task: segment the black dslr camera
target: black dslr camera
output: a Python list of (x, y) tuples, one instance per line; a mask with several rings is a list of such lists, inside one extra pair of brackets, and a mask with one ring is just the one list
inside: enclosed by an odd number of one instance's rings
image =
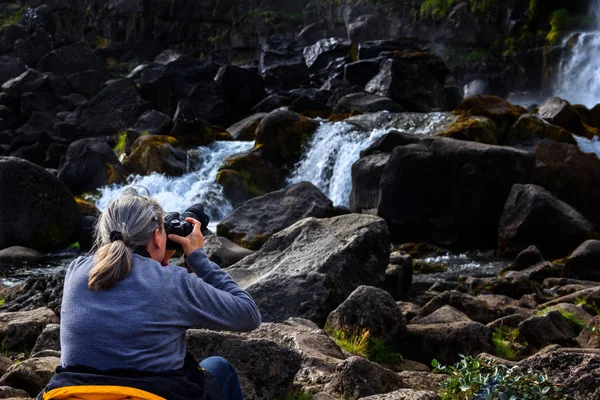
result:
[[(197, 203), (188, 208), (186, 211), (180, 214), (176, 212), (165, 213), (164, 220), (164, 227), (167, 235), (171, 234), (175, 234), (183, 237), (187, 236), (192, 232), (193, 228), (192, 224), (186, 221), (185, 218), (190, 217), (198, 220), (201, 224), (201, 229), (204, 233), (208, 228), (209, 218), (205, 213), (203, 204)], [(168, 239), (166, 248), (170, 250), (176, 250), (181, 249), (181, 245)]]

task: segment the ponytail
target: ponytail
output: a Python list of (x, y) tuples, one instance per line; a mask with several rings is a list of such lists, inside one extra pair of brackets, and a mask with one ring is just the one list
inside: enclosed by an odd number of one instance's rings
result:
[(97, 250), (95, 257), (95, 264), (90, 273), (88, 284), (89, 290), (99, 291), (106, 290), (110, 288), (120, 280), (126, 277), (130, 273), (132, 262), (132, 252), (121, 239), (108, 244), (104, 245)]

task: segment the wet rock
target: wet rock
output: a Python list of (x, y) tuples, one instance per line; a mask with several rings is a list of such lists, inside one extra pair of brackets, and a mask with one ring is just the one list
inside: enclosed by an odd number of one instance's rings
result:
[(52, 323), (57, 323), (58, 319), (52, 310), (45, 308), (39, 308), (32, 311), (8, 312), (4, 312), (0, 313), (0, 337), (5, 344), (6, 349), (14, 351), (20, 351), (32, 348), (38, 336), (47, 324)]
[(69, 75), (90, 70), (94, 70), (103, 72), (107, 72), (107, 68), (104, 62), (96, 56), (86, 47), (78, 45), (71, 45), (62, 47), (47, 54), (41, 59), (38, 65), (38, 69), (43, 72), (50, 72), (59, 75)]
[(547, 190), (537, 185), (526, 185), (516, 184), (512, 188), (505, 205), (503, 213), (499, 223), (498, 251), (501, 256), (515, 255), (530, 245), (534, 245), (547, 257), (558, 258), (568, 254), (591, 235), (594, 230), (592, 224), (567, 203), (557, 199)]
[(401, 389), (389, 393), (365, 397), (360, 398), (359, 400), (439, 400), (440, 398), (438, 394), (434, 391), (419, 390), (411, 389)]
[(167, 115), (155, 110), (148, 110), (141, 115), (131, 129), (141, 134), (168, 135), (172, 128), (173, 122)]
[(59, 89), (67, 94), (76, 93), (81, 95), (88, 99), (90, 99), (99, 93), (103, 88), (105, 83), (110, 79), (110, 75), (106, 71), (100, 70), (88, 70), (86, 71), (73, 73), (67, 77), (63, 84)]
[(421, 318), (414, 318), (411, 320), (411, 324), (418, 324), (422, 325), (435, 324), (449, 323), (460, 322), (471, 322), (471, 320), (468, 316), (451, 306), (445, 305), (426, 316)]
[(297, 43), (283, 35), (274, 35), (267, 40), (260, 57), (259, 68), (260, 72), (263, 77), (264, 83), (269, 92), (276, 92), (284, 90), (288, 90), (307, 85), (310, 83), (310, 75), (309, 70), (304, 60), (301, 50), (297, 49)]
[(75, 127), (81, 132), (82, 137), (97, 136), (111, 136), (115, 135), (122, 130), (124, 126), (130, 126), (134, 124), (138, 118), (147, 108), (147, 106), (138, 94), (137, 89), (133, 81), (129, 79), (120, 79), (109, 84), (102, 89), (98, 94), (83, 105), (79, 107), (66, 118), (66, 123)]
[(291, 100), (288, 95), (276, 94), (271, 94), (258, 104), (252, 108), (251, 112), (256, 113), (269, 113), (282, 107), (286, 107), (291, 104)]
[(23, 93), (30, 92), (53, 92), (53, 87), (50, 74), (41, 74), (33, 69), (29, 69), (18, 76), (7, 81), (2, 84), (2, 89), (13, 97), (19, 99)]
[(53, 311), (55, 315), (60, 315), (60, 310), (65, 272), (64, 271), (49, 275), (43, 275), (39, 277), (30, 277), (21, 285), (12, 288), (5, 296), (5, 300), (2, 306), (0, 306), (0, 311), (4, 312), (33, 311), (39, 308), (49, 308)]
[(365, 87), (365, 91), (372, 94), (388, 97), (397, 102), (408, 110), (418, 112), (428, 112), (434, 109), (443, 110), (447, 108), (444, 85), (448, 70), (441, 58), (430, 53), (406, 51), (394, 53), (393, 58), (389, 59), (381, 66), (380, 71)]
[(170, 135), (178, 139), (183, 143), (188, 145), (199, 146), (209, 144), (215, 140), (215, 130), (196, 112), (195, 108), (190, 101), (180, 101), (177, 106), (173, 119), (173, 126)]
[(266, 95), (262, 77), (248, 69), (238, 67), (231, 65), (227, 65), (220, 68), (215, 78), (216, 83), (225, 100), (231, 107), (233, 119), (238, 119), (247, 116), (251, 108), (260, 102)]
[[(381, 164), (385, 163), (380, 178), (374, 173), (359, 174), (353, 171), (352, 206), (357, 207), (357, 198), (373, 193), (372, 205), (378, 197), (378, 215), (386, 219), (397, 242), (420, 241), (432, 243), (444, 242), (467, 247), (497, 245), (497, 224), (512, 185), (516, 183), (529, 183), (534, 163), (533, 155), (524, 151), (469, 142), (462, 142), (446, 138), (424, 137), (392, 131), (361, 153), (363, 158), (375, 157), (379, 160), (371, 169), (376, 172), (381, 170)], [(364, 189), (373, 187), (373, 180), (380, 183), (379, 196), (375, 196), (375, 191)], [(405, 196), (407, 187), (411, 187), (411, 196)], [(436, 201), (442, 195), (444, 202)], [(478, 227), (475, 237), (473, 227)], [(386, 154), (390, 158), (385, 162)]]
[(326, 218), (334, 215), (332, 202), (317, 188), (312, 184), (305, 181), (287, 188), (282, 189), (257, 198), (252, 199), (237, 208), (217, 225), (217, 234), (227, 238), (237, 244), (248, 249), (257, 250), (274, 234), (292, 225), (302, 219), (310, 217), (319, 218)]
[(13, 246), (0, 250), (0, 261), (18, 260), (19, 261), (35, 261), (40, 259), (44, 257), (43, 254), (35, 250), (20, 246)]
[(349, 214), (327, 219), (307, 218), (273, 235), (257, 253), (247, 257), (228, 269), (231, 276), (252, 295), (261, 310), (263, 321), (282, 321), (290, 317), (300, 317), (309, 319), (321, 325), (325, 322), (327, 315), (347, 298), (350, 293), (360, 285), (380, 286), (383, 282), (389, 256), (389, 237), (385, 222), (379, 218), (366, 215)]
[(417, 51), (421, 50), (414, 40), (404, 38), (400, 40), (386, 40), (364, 41), (358, 44), (358, 56), (359, 60), (363, 60), (372, 59), (380, 56), (384, 52), (388, 54), (390, 52), (397, 51), (410, 50)]
[(31, 357), (33, 358), (37, 357), (37, 354), (43, 351), (52, 350), (60, 352), (61, 348), (60, 341), (60, 324), (47, 324), (44, 328), (40, 335), (38, 337), (32, 350)]
[(44, 252), (60, 249), (74, 242), (75, 236), (79, 226), (80, 218), (79, 210), (72, 196), (62, 182), (42, 168), (22, 159), (10, 157), (0, 157), (0, 185), (3, 189), (3, 195), (0, 199), (0, 249), (16, 245), (32, 248)]
[(352, 44), (350, 40), (341, 38), (327, 38), (317, 41), (314, 45), (305, 47), (303, 52), (306, 64), (310, 72), (312, 82), (316, 84), (323, 83), (328, 79), (332, 77), (342, 78), (343, 74), (344, 65), (351, 61), (351, 50)]
[(377, 96), (364, 93), (355, 93), (344, 96), (340, 99), (335, 106), (332, 113), (335, 115), (352, 115), (368, 113), (373, 113), (381, 111), (387, 111), (397, 113), (405, 111), (404, 107), (392, 100), (386, 97)]
[(258, 113), (250, 116), (242, 120), (227, 128), (227, 132), (229, 132), (235, 140), (242, 141), (255, 141), (255, 133), (258, 126), (260, 122), (264, 117), (268, 115), (267, 113)]
[(459, 322), (427, 325), (409, 324), (406, 338), (403, 344), (402, 356), (427, 364), (433, 359), (437, 359), (441, 364), (451, 364), (459, 360), (458, 354), (477, 354), (483, 352), (492, 352), (491, 335), (491, 330), (482, 323), (466, 322)]
[(561, 349), (543, 354), (537, 354), (527, 359), (520, 362), (519, 366), (545, 372), (548, 376), (550, 382), (563, 387), (561, 393), (570, 399), (577, 400), (583, 400), (592, 399), (600, 396), (600, 352), (597, 350)]
[(572, 343), (579, 333), (558, 311), (551, 311), (544, 315), (531, 317), (520, 323), (518, 327), (521, 337), (525, 339), (528, 343), (539, 348), (554, 343), (567, 344)]
[(354, 398), (360, 398), (381, 393), (387, 393), (405, 387), (404, 382), (396, 373), (377, 364), (360, 357), (355, 356), (347, 359), (339, 364), (333, 377), (331, 382), (327, 386), (327, 390), (345, 396), (350, 396)]
[(576, 135), (590, 137), (586, 130), (579, 114), (575, 108), (567, 101), (556, 97), (551, 97), (541, 106), (538, 112), (538, 115), (545, 120), (555, 125), (562, 127)]
[(25, 390), (30, 396), (34, 397), (38, 395), (48, 382), (55, 372), (56, 367), (60, 364), (60, 359), (53, 357), (45, 357), (41, 358), (31, 358), (22, 362), (22, 363), (11, 366), (7, 371), (0, 379), (0, 386), (10, 386), (14, 388)]
[(205, 238), (204, 249), (210, 260), (216, 263), (222, 268), (226, 268), (234, 264), (249, 255), (255, 252), (237, 245), (226, 238), (217, 236), (209, 236)]
[(187, 349), (198, 361), (210, 356), (222, 356), (234, 365), (239, 375), (242, 388), (246, 399), (267, 399), (283, 397), (290, 390), (295, 376), (301, 367), (301, 358), (297, 351), (286, 348), (270, 340), (246, 338), (238, 335), (199, 330), (188, 330), (186, 335)]
[(485, 302), (470, 295), (453, 290), (442, 293), (436, 296), (423, 306), (414, 319), (417, 321), (432, 313), (445, 305), (449, 305), (467, 315), (471, 320), (483, 323), (487, 323), (493, 321), (499, 316), (498, 311), (493, 309)]
[(127, 173), (116, 156), (114, 152), (103, 139), (84, 139), (73, 142), (69, 147), (67, 152), (59, 168), (59, 178), (67, 187), (72, 193), (77, 194), (93, 191), (101, 187), (115, 183), (124, 183), (127, 176)]
[(331, 92), (328, 90), (308, 88), (310, 89), (295, 89), (290, 92), (290, 105), (288, 106), (288, 110), (298, 113), (310, 118), (328, 118), (331, 113), (331, 109), (327, 105)]
[(358, 286), (345, 301), (329, 314), (324, 328), (329, 332), (341, 331), (345, 332), (354, 331), (360, 333), (368, 330), (370, 338), (380, 339), (390, 346), (396, 347), (397, 343), (401, 340), (406, 331), (406, 324), (402, 315), (391, 295), (382, 289), (366, 286)]
[(174, 147), (178, 142), (173, 136), (150, 135), (140, 136), (133, 144), (130, 155), (124, 160), (123, 166), (134, 173), (144, 175), (148, 175), (153, 172), (163, 173), (169, 176), (180, 176), (186, 172), (187, 164), (186, 166), (187, 156), (185, 152)]
[(445, 131), (438, 134), (439, 136), (453, 138), (453, 139), (477, 142), (488, 144), (497, 144), (497, 126), (492, 120), (486, 117), (476, 116), (459, 116), (459, 118)]
[(270, 161), (276, 165), (280, 166), (293, 164), (300, 158), (304, 146), (310, 139), (318, 127), (318, 123), (291, 111), (277, 110), (264, 117), (260, 123), (256, 130), (256, 147), (260, 147), (262, 154)]
[(575, 140), (573, 137), (572, 133), (563, 128), (549, 123), (537, 116), (525, 114), (527, 115), (522, 115), (512, 127), (506, 142), (511, 145), (516, 145), (526, 143), (533, 143), (537, 140), (546, 138), (554, 141), (575, 144)]

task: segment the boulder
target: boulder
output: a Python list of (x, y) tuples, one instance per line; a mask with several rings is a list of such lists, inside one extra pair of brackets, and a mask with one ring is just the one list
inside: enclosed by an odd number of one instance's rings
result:
[(412, 319), (417, 321), (431, 314), (435, 311), (444, 306), (449, 305), (467, 315), (471, 320), (483, 323), (488, 323), (499, 317), (498, 311), (492, 308), (485, 302), (477, 298), (467, 294), (453, 290), (444, 292), (436, 296), (423, 306), (417, 315)]
[[(378, 140), (361, 154), (361, 158), (353, 167), (351, 202), (352, 210), (363, 209), (377, 203), (377, 214), (386, 220), (394, 239), (399, 242), (418, 241), (433, 243), (452, 244), (459, 247), (488, 247), (497, 245), (497, 225), (513, 183), (530, 183), (535, 160), (531, 153), (515, 149), (437, 137), (421, 137), (411, 134), (392, 131)], [(363, 173), (357, 173), (357, 164), (368, 164)], [(372, 195), (372, 200), (361, 203), (360, 199)], [(374, 182), (379, 182), (379, 191), (376, 190)]]
[(173, 122), (167, 115), (155, 110), (148, 110), (140, 116), (131, 129), (141, 135), (145, 134), (168, 135), (171, 131)]
[(384, 53), (388, 54), (394, 51), (412, 50), (416, 51), (421, 50), (414, 39), (406, 38), (395, 40), (382, 40), (364, 41), (358, 44), (358, 56), (359, 60), (363, 60), (372, 59), (377, 57)]
[(82, 139), (74, 142), (69, 146), (68, 150), (61, 163), (58, 176), (71, 192), (75, 194), (94, 191), (100, 187), (116, 183), (124, 183), (127, 176), (127, 173), (112, 149), (108, 145), (105, 140), (101, 139), (92, 138), (90, 139)]
[(31, 69), (29, 69), (18, 76), (7, 81), (2, 84), (2, 89), (7, 93), (14, 98), (19, 99), (23, 93), (30, 92), (53, 92), (53, 86), (50, 74), (43, 74)]
[(225, 65), (219, 69), (215, 77), (215, 81), (220, 92), (225, 100), (230, 106), (233, 115), (231, 116), (236, 120), (247, 116), (251, 108), (260, 102), (266, 95), (264, 84), (261, 76), (248, 69), (230, 65)]
[(292, 89), (304, 86), (310, 83), (310, 74), (301, 50), (297, 49), (297, 45), (295, 41), (291, 40), (283, 35), (272, 35), (263, 47), (259, 62), (259, 70), (263, 78), (266, 89), (270, 92), (275, 92)]
[(600, 397), (600, 351), (597, 349), (558, 349), (551, 352), (534, 355), (520, 362), (519, 366), (526, 369), (533, 369), (537, 371), (544, 371), (551, 383), (562, 387), (561, 394), (570, 400), (586, 400)]
[(60, 365), (60, 359), (55, 357), (44, 357), (40, 358), (31, 358), (22, 362), (23, 363), (12, 365), (0, 379), (0, 386), (10, 386), (14, 388), (25, 390), (30, 396), (34, 397), (38, 395), (46, 385), (55, 372), (56, 367)]
[(108, 71), (105, 63), (101, 60), (89, 49), (80, 45), (69, 45), (52, 51), (45, 55), (40, 61), (38, 65), (38, 70), (45, 72), (50, 72), (59, 75), (69, 75), (90, 70), (94, 70), (104, 72)]
[(592, 320), (588, 322), (577, 338), (577, 342), (580, 348), (591, 348), (600, 349), (600, 316), (592, 317)]
[(348, 214), (328, 219), (307, 218), (273, 235), (258, 252), (245, 258), (228, 269), (231, 276), (252, 295), (261, 311), (264, 321), (271, 322), (282, 321), (290, 317), (300, 317), (309, 319), (322, 326), (328, 314), (346, 299), (348, 295), (360, 285), (379, 286), (383, 284), (385, 271), (389, 257), (389, 238), (386, 224), (382, 219), (367, 215)]
[(208, 123), (199, 116), (194, 107), (190, 101), (183, 100), (178, 103), (176, 112), (173, 118), (173, 126), (170, 135), (176, 138), (186, 145), (199, 146), (209, 144), (215, 140), (215, 131)]
[(478, 116), (459, 116), (459, 118), (445, 131), (438, 134), (439, 136), (453, 138), (453, 139), (469, 141), (495, 145), (497, 144), (497, 126), (492, 120), (486, 117)]
[(309, 141), (319, 125), (318, 123), (299, 114), (290, 111), (282, 110), (277, 110), (270, 113), (261, 120), (256, 130), (255, 145), (269, 161), (278, 166), (291, 165), (298, 161), (302, 154), (303, 148)]
[(297, 351), (283, 347), (271, 340), (246, 338), (238, 335), (199, 330), (188, 330), (186, 335), (187, 351), (198, 361), (211, 356), (222, 356), (234, 365), (239, 375), (244, 397), (249, 400), (270, 399), (284, 397), (291, 388), (295, 376), (301, 366), (301, 358)]
[(3, 189), (3, 194), (0, 198), (0, 249), (16, 245), (32, 248), (42, 252), (46, 252), (63, 248), (74, 242), (79, 226), (81, 216), (75, 200), (60, 180), (42, 168), (24, 160), (12, 157), (0, 157), (0, 185)]
[(370, 80), (376, 76), (379, 72), (380, 66), (382, 60), (378, 59), (368, 59), (366, 60), (361, 60), (346, 64), (344, 68), (344, 80), (350, 83), (364, 88)]
[(577, 210), (593, 224), (597, 230), (600, 226), (600, 211), (596, 205), (600, 198), (600, 186), (591, 183), (600, 179), (600, 161), (596, 155), (583, 153), (576, 145), (545, 140), (537, 142), (532, 149), (536, 157), (536, 163), (533, 175), (533, 183), (547, 189), (559, 199), (569, 204)]
[(554, 125), (535, 115), (526, 114), (521, 116), (511, 128), (506, 142), (512, 146), (522, 144), (532, 144), (538, 140), (543, 139), (548, 139), (553, 141), (574, 144), (576, 143), (572, 133), (561, 127)]
[(481, 278), (469, 276), (461, 281), (460, 287), (474, 294), (483, 292), (495, 294), (500, 294), (508, 296), (514, 299), (518, 299), (527, 294), (537, 293), (538, 289), (536, 284), (529, 279), (539, 280), (540, 271), (523, 271), (523, 273), (515, 271), (511, 271), (501, 276), (485, 278)]
[(491, 331), (488, 327), (477, 322), (460, 322), (426, 325), (408, 324), (407, 335), (403, 344), (403, 356), (409, 359), (429, 364), (433, 358), (444, 364), (452, 364), (459, 360), (459, 354), (478, 354), (482, 352), (492, 352)]
[(394, 372), (380, 365), (367, 360), (361, 357), (354, 356), (345, 360), (339, 364), (333, 377), (331, 382), (327, 385), (326, 390), (346, 397), (359, 398), (376, 394), (386, 393), (406, 387), (401, 378)]
[(61, 348), (60, 339), (60, 324), (47, 324), (44, 328), (40, 335), (38, 337), (33, 348), (31, 353), (31, 357), (33, 358), (37, 357), (37, 354), (43, 351), (52, 350), (60, 352)]
[(268, 115), (267, 113), (257, 113), (245, 118), (226, 129), (228, 133), (229, 132), (234, 139), (240, 141), (255, 141), (255, 133), (258, 126), (260, 122), (264, 117)]
[(35, 250), (20, 246), (13, 246), (0, 250), (0, 262), (17, 261), (24, 261), (26, 262), (37, 261), (43, 258), (44, 256), (43, 254)]
[(568, 204), (556, 198), (547, 190), (539, 186), (530, 184), (526, 185), (515, 184), (511, 190), (500, 219), (498, 231), (498, 256), (514, 256), (531, 245), (535, 245), (546, 257), (556, 258), (566, 256), (581, 243), (590, 237), (594, 229), (592, 224), (576, 210)]
[(550, 123), (561, 127), (579, 136), (591, 137), (587, 131), (577, 110), (567, 101), (557, 97), (551, 97), (539, 108), (538, 115), (542, 118)]
[(217, 236), (209, 236), (205, 238), (204, 245), (204, 249), (210, 260), (217, 264), (222, 268), (226, 268), (234, 264), (249, 255), (255, 252), (237, 245), (226, 238)]
[(130, 79), (119, 79), (107, 85), (95, 96), (86, 103), (80, 106), (66, 118), (65, 123), (80, 131), (80, 138), (94, 136), (111, 136), (115, 135), (125, 127), (133, 125), (141, 114), (147, 109), (147, 106), (138, 93), (135, 83)]
[(412, 284), (413, 274), (412, 258), (407, 255), (406, 263), (398, 264), (389, 264), (386, 270), (384, 289), (391, 294), (394, 299), (397, 300), (405, 296), (409, 293)]
[(564, 265), (563, 275), (568, 278), (600, 282), (600, 270), (598, 262), (600, 261), (600, 241), (596, 240), (587, 240), (575, 249), (567, 258), (560, 261), (560, 263)]
[(440, 400), (438, 393), (434, 391), (421, 390), (409, 389), (401, 389), (389, 393), (383, 394), (363, 397), (358, 400)]
[(406, 324), (403, 317), (392, 296), (387, 292), (378, 288), (366, 286), (360, 286), (350, 294), (347, 299), (328, 315), (324, 330), (331, 332), (341, 331), (346, 332), (360, 332), (369, 331), (369, 338), (378, 339), (395, 348), (406, 332)]
[(47, 308), (39, 308), (32, 311), (8, 312), (0, 312), (0, 338), (7, 350), (18, 351), (23, 351), (33, 347), (38, 336), (47, 324), (59, 322), (53, 311)]
[(301, 358), (301, 369), (297, 372), (294, 382), (311, 391), (323, 390), (325, 385), (330, 382), (338, 364), (346, 358), (342, 351), (329, 336), (310, 321), (297, 319), (289, 319), (283, 324), (262, 323), (258, 330), (241, 335), (255, 339), (266, 339), (274, 341), (283, 347), (300, 352)]
[(178, 176), (182, 175), (186, 172), (187, 164), (187, 153), (174, 147), (178, 143), (177, 139), (171, 136), (151, 135), (140, 136), (133, 144), (130, 155), (124, 160), (124, 167), (133, 172), (142, 175), (148, 175), (153, 172), (163, 173), (169, 176)]
[(217, 225), (217, 234), (227, 238), (241, 246), (253, 250), (257, 250), (274, 234), (292, 225), (298, 221), (308, 217), (321, 218), (331, 217), (335, 214), (332, 203), (319, 189), (309, 182), (301, 182), (301, 183), (249, 200), (235, 210)]
[(462, 312), (449, 305), (445, 305), (426, 316), (421, 318), (414, 318), (411, 320), (411, 324), (418, 324), (422, 325), (435, 324), (449, 323), (460, 322), (468, 322), (472, 321), (469, 317)]
[(262, 196), (279, 188), (282, 180), (280, 170), (267, 159), (262, 153), (260, 149), (253, 149), (251, 151), (234, 156), (226, 160), (221, 167), (217, 175), (216, 182), (223, 186), (223, 191), (226, 198), (230, 200), (234, 208), (238, 207), (248, 200), (258, 196)]
[(0, 84), (2, 84), (9, 80), (18, 76), (25, 72), (26, 68), (25, 63), (21, 59), (4, 55), (0, 56)]
[(275, 110), (280, 108), (289, 106), (291, 104), (291, 100), (289, 96), (285, 93), (280, 93), (278, 94), (272, 94), (268, 96), (254, 107), (252, 108), (251, 112), (256, 113), (269, 113)]
[(318, 85), (323, 83), (332, 77), (343, 78), (344, 65), (351, 61), (351, 54), (352, 44), (350, 40), (341, 38), (325, 38), (317, 41), (314, 45), (305, 47), (303, 51), (305, 62), (308, 67), (313, 84)]
[(393, 113), (397, 113), (405, 111), (404, 107), (392, 100), (386, 97), (377, 96), (364, 93), (354, 93), (345, 96), (340, 99), (335, 106), (332, 113), (335, 115), (352, 115), (377, 112), (382, 111), (388, 111)]
[(531, 317), (520, 323), (518, 327), (521, 338), (525, 339), (531, 345), (541, 348), (547, 345), (557, 343), (567, 345), (572, 344), (579, 333), (575, 327), (557, 311), (551, 311), (544, 315)]
[(21, 114), (26, 118), (30, 117), (33, 112), (39, 112), (47, 115), (53, 118), (58, 113), (66, 110), (65, 106), (59, 104), (52, 94), (45, 92), (26, 92), (21, 95)]
[(365, 91), (372, 94), (388, 97), (395, 101), (410, 111), (421, 112), (428, 112), (434, 110), (447, 110), (447, 105), (444, 87), (444, 83), (449, 71), (441, 58), (429, 52), (411, 51), (400, 51), (391, 53), (391, 58), (383, 63), (378, 74), (366, 84)]
[(88, 71), (77, 72), (72, 74), (67, 77), (62, 85), (59, 89), (67, 94), (75, 93), (81, 95), (87, 99), (91, 99), (101, 91), (105, 83), (110, 79), (110, 75), (106, 72), (101, 70), (86, 70)]
[[(55, 315), (60, 315), (60, 310), (65, 272), (63, 271), (50, 275), (45, 275), (27, 278), (25, 282), (9, 292), (4, 299), (4, 303), (0, 307), (0, 311), (12, 312), (23, 311), (34, 311), (40, 308), (49, 308), (53, 311)], [(40, 331), (44, 327), (40, 326)]]
[(7, 386), (0, 386), (0, 398), (5, 399), (9, 399), (18, 400), (26, 398), (30, 398), (29, 394), (25, 391), (21, 389), (17, 389)]

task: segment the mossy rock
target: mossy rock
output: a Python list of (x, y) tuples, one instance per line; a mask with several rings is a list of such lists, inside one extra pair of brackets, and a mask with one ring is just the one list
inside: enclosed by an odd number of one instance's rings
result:
[(157, 135), (148, 135), (140, 137), (133, 143), (131, 153), (128, 158), (124, 161), (124, 166), (134, 173), (143, 175), (147, 175), (153, 172), (163, 173), (169, 176), (180, 176), (186, 172), (186, 166), (187, 156), (185, 152), (174, 147), (178, 143), (177, 139), (171, 136)]
[(280, 183), (280, 177), (278, 169), (271, 164), (261, 153), (259, 150), (252, 150), (248, 152), (231, 158), (225, 161), (218, 173), (216, 180), (223, 188), (225, 196), (229, 199), (235, 208), (249, 199), (263, 195), (279, 188)]
[(441, 264), (437, 263), (433, 263), (422, 260), (415, 260), (413, 263), (413, 270), (415, 274), (424, 274), (441, 273), (447, 271), (447, 267)]
[(520, 106), (516, 106), (499, 97), (486, 95), (475, 95), (462, 101), (452, 113), (456, 115), (462, 115), (483, 116), (488, 118), (495, 122), (497, 126), (497, 140), (498, 144), (504, 144), (505, 139), (508, 134), (510, 129), (522, 114), (527, 113), (526, 109)]
[(495, 145), (497, 144), (497, 128), (496, 123), (489, 118), (485, 117), (460, 115), (456, 121), (452, 123), (446, 131), (438, 134), (440, 136), (453, 138), (459, 140), (470, 141)]
[(75, 197), (75, 200), (77, 204), (82, 215), (83, 216), (97, 216), (101, 214), (101, 211), (92, 203), (79, 197)]
[(255, 144), (255, 149), (260, 149), (265, 158), (276, 166), (290, 166), (299, 160), (302, 154), (304, 146), (308, 143), (319, 125), (318, 123), (302, 115), (286, 110), (275, 110), (262, 119), (256, 131)]
[(561, 127), (551, 124), (536, 116), (527, 114), (520, 117), (516, 123), (513, 125), (506, 142), (511, 145), (526, 143), (532, 143), (540, 139), (548, 139), (553, 141), (574, 144), (576, 143), (572, 133)]

